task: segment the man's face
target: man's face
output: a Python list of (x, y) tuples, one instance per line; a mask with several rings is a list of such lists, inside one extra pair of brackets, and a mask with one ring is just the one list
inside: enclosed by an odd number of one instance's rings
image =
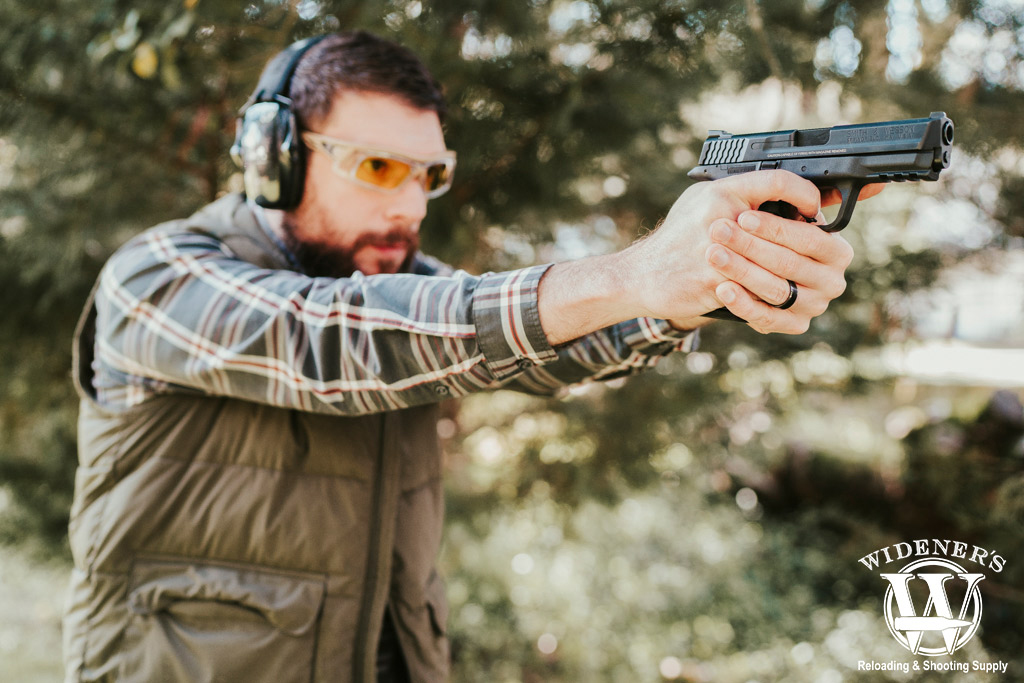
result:
[[(367, 275), (399, 272), (407, 267), (418, 247), (419, 226), (427, 210), (426, 190), (414, 177), (389, 193), (361, 185), (334, 172), (332, 159), (326, 154), (310, 149), (304, 193), (300, 206), (284, 216), (284, 228), (289, 244), (310, 275), (344, 277), (358, 270)], [(443, 154), (446, 149), (440, 122), (436, 112), (417, 109), (390, 95), (358, 92), (344, 92), (335, 99), (331, 110), (325, 119), (310, 126), (313, 132), (362, 146), (388, 151), (414, 158), (431, 159)]]

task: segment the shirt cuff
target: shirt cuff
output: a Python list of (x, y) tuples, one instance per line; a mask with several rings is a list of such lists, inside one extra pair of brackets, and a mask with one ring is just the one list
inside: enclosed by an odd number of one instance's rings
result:
[(484, 357), (486, 366), (496, 379), (501, 380), (534, 366), (558, 359), (557, 354), (548, 342), (540, 323), (538, 304), (538, 292), (540, 280), (551, 264), (482, 276), (474, 294), (473, 311), (478, 343)]
[(677, 330), (667, 320), (645, 317), (624, 322), (622, 332), (624, 341), (632, 348), (655, 347), (663, 347), (670, 351), (692, 352), (698, 349), (700, 339), (699, 330)]

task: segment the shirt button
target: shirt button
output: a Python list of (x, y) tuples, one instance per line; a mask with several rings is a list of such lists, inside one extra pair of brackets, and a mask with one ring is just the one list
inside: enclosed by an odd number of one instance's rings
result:
[(534, 366), (534, 362), (528, 359), (524, 358), (518, 361), (518, 367), (523, 370), (526, 370)]
[(441, 384), (434, 387), (435, 393), (440, 396), (446, 396), (450, 394), (450, 389), (445, 385)]

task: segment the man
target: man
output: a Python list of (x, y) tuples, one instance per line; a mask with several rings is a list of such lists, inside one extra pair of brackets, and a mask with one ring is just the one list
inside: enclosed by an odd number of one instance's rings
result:
[(68, 681), (444, 681), (448, 665), (443, 586), (433, 567), (440, 541), (443, 502), (436, 405), (441, 399), (506, 386), (547, 394), (574, 382), (634, 373), (672, 352), (686, 350), (705, 313), (723, 305), (761, 331), (800, 332), (842, 291), (852, 249), (840, 236), (755, 210), (765, 200), (786, 200), (806, 216), (818, 216), (822, 199), (813, 184), (783, 172), (752, 173), (688, 188), (656, 231), (618, 254), (483, 276), (454, 272), (418, 252), (418, 231), (430, 198), (448, 189), (455, 160), (442, 135), (443, 98), (425, 67), (405, 49), (362, 32), (332, 35), (304, 48), (286, 90), (307, 155), (297, 204), (268, 210), (240, 196), (226, 196), (187, 219), (157, 226), (125, 244), (105, 266), (76, 335), (76, 380), (82, 396), (79, 469), (70, 532), (75, 564), (64, 627)]

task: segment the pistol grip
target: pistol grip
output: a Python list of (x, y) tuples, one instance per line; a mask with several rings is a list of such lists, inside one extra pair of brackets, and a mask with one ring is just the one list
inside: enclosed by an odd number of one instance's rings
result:
[(706, 313), (702, 316), (704, 317), (745, 323), (745, 320), (737, 316), (724, 307), (722, 307)]
[(806, 222), (814, 222), (814, 218), (801, 215), (796, 207), (789, 203), (781, 200), (763, 202), (758, 208), (759, 211), (765, 212), (791, 220), (802, 220)]

